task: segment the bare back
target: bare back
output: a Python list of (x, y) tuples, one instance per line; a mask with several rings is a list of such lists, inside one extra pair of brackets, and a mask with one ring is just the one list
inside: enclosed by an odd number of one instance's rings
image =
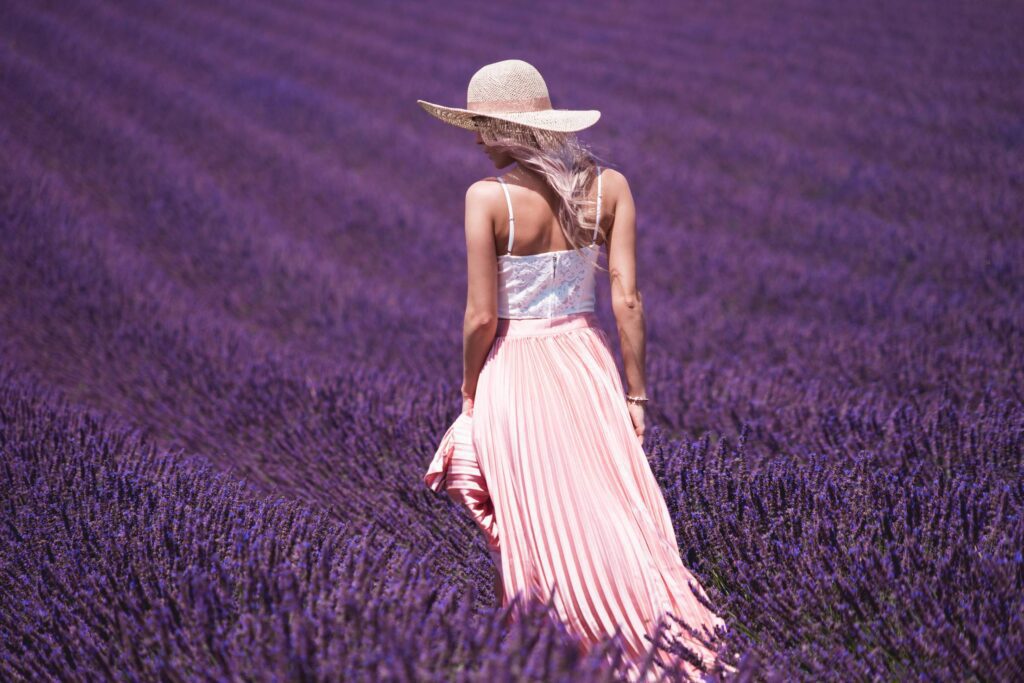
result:
[[(637, 280), (636, 245), (636, 220), (635, 207), (629, 184), (625, 176), (617, 170), (601, 168), (602, 189), (599, 245), (605, 244), (607, 248), (609, 275), (613, 308), (617, 310), (620, 304), (633, 309), (639, 297)], [(510, 175), (505, 178), (515, 209), (515, 234), (512, 255), (540, 254), (568, 249), (555, 209), (557, 200), (556, 194), (547, 184), (530, 177)], [(501, 190), (495, 188), (491, 206), (494, 219), (494, 247), (496, 256), (507, 254), (507, 244), (510, 230), (509, 215)], [(589, 189), (589, 198), (596, 203), (597, 197), (597, 181)], [(596, 216), (587, 216), (591, 223)]]
[[(517, 255), (530, 255), (571, 249), (565, 239), (556, 211), (558, 196), (548, 185), (534, 178), (509, 174), (503, 177), (507, 184), (515, 210), (515, 233), (512, 253), (506, 251), (510, 230), (509, 215), (500, 192), (496, 193), (500, 204), (494, 207), (494, 226), (495, 256), (511, 253)], [(620, 173), (602, 168), (601, 232), (608, 232), (614, 224), (614, 201), (609, 186), (614, 183), (613, 177)], [(588, 191), (588, 198), (592, 203), (597, 201), (597, 182), (594, 181)], [(585, 221), (592, 226), (597, 211), (591, 211)], [(599, 245), (604, 243), (604, 237), (597, 239)]]

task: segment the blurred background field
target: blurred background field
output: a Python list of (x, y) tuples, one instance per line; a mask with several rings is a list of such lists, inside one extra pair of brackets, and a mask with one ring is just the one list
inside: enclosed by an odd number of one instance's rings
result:
[[(0, 595), (0, 674), (5, 680), (89, 678), (395, 680), (594, 680), (613, 675), (595, 657), (578, 661), (565, 634), (539, 619), (507, 634), (498, 625), (486, 548), (469, 519), (420, 480), (441, 435), (460, 409), (465, 262), (462, 203), (466, 186), (495, 172), (468, 132), (442, 125), (414, 104), (418, 98), (462, 107), (468, 78), (485, 63), (519, 57), (540, 68), (558, 108), (600, 108), (603, 118), (580, 137), (630, 180), (638, 212), (638, 257), (648, 325), (649, 453), (676, 523), (681, 551), (730, 625), (729, 646), (754, 680), (1014, 680), (1024, 673), (1024, 405), (1024, 7), (1014, 2), (442, 3), (301, 1), (84, 2), (0, 4)], [(601, 324), (616, 338), (603, 278), (597, 295)]]

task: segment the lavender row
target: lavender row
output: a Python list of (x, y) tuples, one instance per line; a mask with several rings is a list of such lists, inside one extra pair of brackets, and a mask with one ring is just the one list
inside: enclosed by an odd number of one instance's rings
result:
[[(534, 623), (500, 640), (490, 614), (492, 570), (473, 525), (448, 502), (427, 493), (418, 477), (458, 406), (464, 261), (460, 188), (490, 172), (466, 132), (440, 127), (412, 104), (418, 96), (457, 104), (473, 67), (493, 58), (493, 48), (557, 18), (577, 26), (570, 39), (533, 50), (561, 106), (592, 102), (604, 111), (596, 147), (630, 178), (639, 209), (641, 279), (648, 311), (652, 462), (670, 505), (684, 556), (736, 629), (728, 642), (752, 674), (823, 680), (891, 678), (1014, 679), (1021, 668), (1021, 478), (1024, 303), (1021, 90), (1013, 77), (1024, 57), (1012, 33), (1017, 8), (897, 3), (884, 11), (789, 1), (787, 11), (688, 5), (548, 9), (547, 20), (528, 5), (340, 6), (325, 2), (150, 5), (46, 2), (3, 9), (0, 24), (0, 361), (33, 381), (6, 379), (2, 416), (5, 488), (4, 586), (37, 611), (4, 610), (7, 677), (65, 673), (53, 642), (93, 666), (154, 676), (161, 656), (176, 675), (244, 676), (275, 669), (283, 677), (593, 680), (612, 674), (595, 660), (576, 662), (562, 636)], [(292, 593), (336, 606), (300, 556), (261, 558), (266, 573), (287, 578), (287, 589), (255, 571), (193, 597), (143, 574), (143, 593), (169, 602), (99, 604), (94, 580), (122, 586), (125, 563), (167, 576), (222, 576), (206, 543), (237, 534), (229, 514), (242, 498), (204, 485), (217, 472), (262, 496), (284, 496), (294, 515), (315, 516), (318, 530), (280, 531), (306, 540), (350, 532), (331, 566), (367, 566), (382, 582), (353, 596), (340, 623), (323, 610), (296, 617)], [(74, 478), (83, 468), (147, 467), (159, 450), (161, 465), (144, 476), (155, 497), (125, 501), (109, 519), (187, 510), (190, 552), (172, 564), (143, 540), (127, 549), (114, 523), (66, 528), (54, 541), (64, 554), (41, 555), (59, 508), (44, 490), (73, 491), (65, 518), (89, 521), (107, 489)], [(83, 435), (74, 417), (55, 418), (54, 390), (107, 421)], [(272, 594), (256, 617), (231, 596)], [(46, 575), (30, 587), (15, 567), (46, 566)], [(208, 654), (210, 634), (232, 634), (227, 652)], [(598, 294), (602, 324), (613, 331), (604, 281)], [(160, 627), (165, 603), (191, 618)], [(145, 436), (154, 453), (132, 444), (126, 429)], [(98, 615), (100, 625), (75, 623), (79, 609)]]
[(459, 589), (431, 571), (427, 560), (436, 550), (406, 551), (404, 543), (368, 520), (339, 522), (301, 502), (257, 495), (248, 486), (198, 459), (161, 450), (135, 430), (82, 412), (9, 368), (0, 368), (4, 380), (0, 394), (0, 489), (3, 493), (5, 522), (0, 533), (0, 581), (5, 607), (0, 612), (0, 672), (7, 681), (43, 678), (161, 679), (172, 680), (262, 678), (325, 680), (551, 680), (572, 675), (578, 680), (611, 680), (617, 670), (602, 659), (623, 656), (612, 640), (586, 658), (579, 658), (573, 640), (540, 605), (532, 605), (514, 629), (502, 629), (503, 610), (476, 611), (474, 584)]

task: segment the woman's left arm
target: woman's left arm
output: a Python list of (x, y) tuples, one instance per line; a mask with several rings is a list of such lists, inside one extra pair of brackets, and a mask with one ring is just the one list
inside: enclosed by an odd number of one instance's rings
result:
[(467, 302), (464, 320), (464, 375), (462, 387), (463, 401), (463, 412), (471, 413), (479, 375), (495, 336), (497, 325), (497, 261), (495, 253), (493, 220), (487, 209), (494, 184), (487, 181), (477, 181), (467, 189), (465, 200), (465, 227), (467, 251)]

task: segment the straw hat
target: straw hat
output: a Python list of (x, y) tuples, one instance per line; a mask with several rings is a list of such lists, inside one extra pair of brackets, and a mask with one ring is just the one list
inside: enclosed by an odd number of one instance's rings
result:
[(545, 81), (537, 69), (523, 60), (509, 59), (483, 66), (473, 75), (469, 83), (466, 108), (449, 107), (420, 100), (416, 102), (428, 113), (444, 122), (469, 130), (475, 130), (488, 119), (497, 119), (543, 130), (562, 132), (572, 132), (582, 130), (595, 124), (600, 116), (599, 110), (579, 110), (553, 109)]

